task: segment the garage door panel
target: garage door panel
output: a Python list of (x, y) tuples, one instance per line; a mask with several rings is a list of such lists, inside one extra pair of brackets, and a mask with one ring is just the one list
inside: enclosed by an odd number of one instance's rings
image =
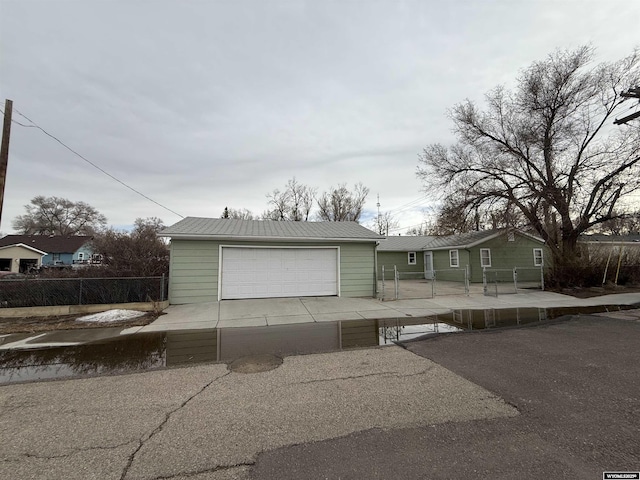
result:
[(223, 247), (222, 256), (221, 299), (314, 296), (338, 295), (338, 250), (334, 248), (255, 248)]

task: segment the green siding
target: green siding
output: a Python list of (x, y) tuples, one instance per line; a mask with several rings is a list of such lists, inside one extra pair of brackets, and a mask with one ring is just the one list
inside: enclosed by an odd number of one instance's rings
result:
[[(520, 281), (538, 280), (540, 276), (539, 269), (534, 266), (533, 249), (538, 248), (543, 248), (545, 264), (550, 257), (548, 249), (541, 243), (529, 237), (516, 233), (513, 241), (509, 241), (506, 234), (488, 240), (468, 249), (459, 249), (460, 270), (469, 265), (470, 282), (481, 283), (483, 271), (480, 260), (480, 249), (490, 248), (491, 256), (491, 269), (506, 269), (511, 270), (516, 266), (519, 270), (518, 277)], [(449, 269), (449, 249), (434, 251), (434, 266), (435, 270)], [(449, 280), (445, 272), (438, 272), (437, 278), (443, 280)], [(509, 273), (505, 272), (503, 276), (512, 277)]]
[(205, 241), (171, 240), (169, 296), (170, 303), (174, 304), (197, 303), (217, 301), (218, 263), (218, 243)]
[[(464, 270), (468, 266), (471, 282), (478, 283), (482, 282), (482, 275), (483, 271), (480, 260), (480, 249), (489, 248), (491, 253), (491, 269), (509, 269), (518, 268), (518, 281), (536, 281), (540, 279), (539, 267), (534, 266), (533, 250), (540, 247), (543, 251), (545, 266), (548, 266), (551, 257), (548, 248), (541, 243), (527, 236), (515, 233), (513, 241), (508, 241), (507, 233), (491, 239), (469, 249), (458, 249), (459, 267), (455, 268), (450, 267), (449, 253), (450, 249), (433, 250), (433, 267), (436, 272), (436, 279), (450, 281), (464, 281)], [(399, 252), (390, 252), (378, 252), (378, 274), (381, 279), (382, 265), (385, 265), (385, 279), (393, 279), (393, 266), (397, 266), (399, 272), (424, 272), (424, 251), (417, 251), (417, 265), (408, 265), (407, 251)], [(512, 274), (505, 272), (503, 276), (508, 276), (512, 279)]]
[(408, 251), (399, 252), (393, 251), (378, 251), (378, 278), (382, 280), (382, 268), (384, 265), (385, 275), (385, 279), (393, 279), (393, 274), (394, 266), (397, 267), (398, 272), (416, 273), (416, 274), (424, 272), (424, 255), (423, 251), (415, 251), (416, 255), (416, 265), (409, 265), (408, 260)]
[(340, 295), (348, 297), (375, 297), (375, 243), (358, 243), (312, 242), (307, 243), (285, 242), (241, 242), (201, 240), (172, 240), (171, 247), (169, 300), (173, 304), (197, 303), (218, 301), (219, 245), (265, 246), (274, 248), (282, 246), (309, 247), (340, 247)]
[(457, 249), (458, 251), (459, 267), (452, 268), (450, 265), (450, 249), (438, 250), (433, 251), (433, 256), (434, 270), (436, 270), (436, 279), (444, 281), (464, 281), (465, 269), (469, 262), (469, 256), (467, 251), (462, 249)]

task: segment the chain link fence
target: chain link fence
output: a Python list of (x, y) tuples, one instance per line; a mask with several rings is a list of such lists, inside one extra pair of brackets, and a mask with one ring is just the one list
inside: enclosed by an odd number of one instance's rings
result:
[(468, 295), (470, 291), (468, 269), (433, 270), (426, 272), (406, 272), (398, 271), (397, 267), (389, 268), (382, 267), (382, 274), (378, 286), (378, 297), (383, 300), (418, 299), (433, 298), (437, 295)]
[(78, 305), (103, 304), (111, 304), (137, 302), (163, 301), (168, 298), (168, 277), (163, 276), (159, 277), (124, 277), (102, 278), (59, 278), (43, 279), (35, 278), (0, 280), (0, 308)]
[(485, 296), (497, 296), (501, 294), (508, 294), (521, 293), (527, 290), (544, 290), (544, 274), (543, 267), (532, 267), (528, 268), (522, 267), (516, 267), (509, 269), (493, 269), (484, 267), (483, 270), (483, 290)]

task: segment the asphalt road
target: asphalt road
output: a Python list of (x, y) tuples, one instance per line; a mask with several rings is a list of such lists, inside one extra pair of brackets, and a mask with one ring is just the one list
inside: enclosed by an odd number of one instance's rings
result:
[(359, 432), (342, 438), (284, 448), (262, 453), (251, 472), (251, 478), (268, 479), (320, 478), (333, 479), (514, 479), (602, 479), (604, 471), (640, 471), (640, 320), (626, 320), (584, 316), (557, 323), (527, 328), (485, 331), (446, 335), (405, 344), (409, 350), (442, 366), (504, 399), (521, 413), (517, 416), (484, 420), (458, 421), (423, 427)]
[(603, 470), (640, 470), (640, 387), (639, 376), (640, 319), (625, 319), (585, 317), (535, 327), (446, 335), (407, 344), (407, 350), (396, 346), (325, 354), (288, 357), (273, 370), (247, 374), (230, 371), (223, 363), (126, 375), (0, 386), (0, 478), (21, 479), (180, 480), (293, 479), (601, 479)]

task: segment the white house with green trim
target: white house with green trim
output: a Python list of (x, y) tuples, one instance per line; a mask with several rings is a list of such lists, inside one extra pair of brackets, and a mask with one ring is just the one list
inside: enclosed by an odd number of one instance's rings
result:
[(200, 303), (231, 299), (286, 297), (341, 296), (352, 297), (376, 297), (376, 245), (383, 237), (354, 222), (287, 222), (188, 217), (162, 231), (159, 236), (171, 238), (169, 297), (171, 304)]

